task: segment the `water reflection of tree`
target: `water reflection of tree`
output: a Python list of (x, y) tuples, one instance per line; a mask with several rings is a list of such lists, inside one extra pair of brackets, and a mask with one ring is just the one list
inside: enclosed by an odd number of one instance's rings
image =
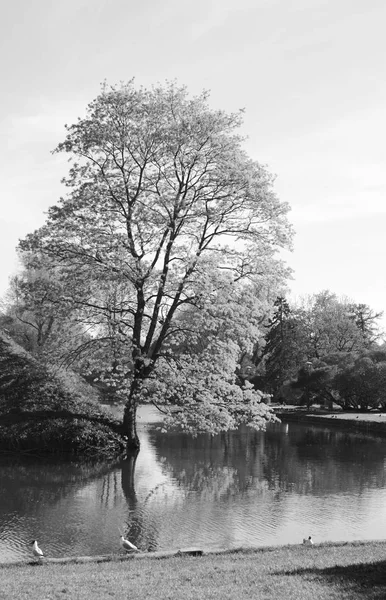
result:
[(0, 462), (1, 483), (0, 488), (0, 527), (7, 541), (4, 556), (14, 553), (14, 557), (21, 557), (30, 550), (24, 544), (33, 537), (38, 536), (46, 552), (52, 555), (62, 552), (66, 554), (70, 552), (91, 553), (99, 542), (96, 531), (101, 512), (108, 510), (122, 495), (119, 484), (117, 464), (112, 462), (76, 461), (52, 459), (41, 460), (2, 456)]
[(335, 493), (352, 492), (359, 493), (364, 489), (370, 487), (385, 487), (384, 461), (386, 453), (386, 443), (378, 439), (359, 434), (296, 425), (290, 427), (289, 444), (283, 443), (283, 438), (273, 436), (267, 431), (266, 455), (267, 459), (264, 471), (265, 477), (271, 482), (275, 481), (278, 488), (285, 490), (289, 489), (299, 493), (310, 493), (320, 495)]
[[(154, 551), (157, 550), (158, 529), (149, 519), (146, 509), (147, 499), (139, 503), (135, 488), (135, 470), (138, 454), (138, 452), (127, 457), (121, 464), (121, 478), (122, 490), (127, 502), (128, 512), (123, 534), (142, 550)], [(149, 499), (153, 491), (152, 489), (149, 494)]]
[(116, 463), (105, 461), (72, 461), (55, 459), (42, 461), (34, 458), (2, 457), (0, 462), (1, 478), (1, 505), (4, 510), (11, 506), (15, 511), (23, 511), (31, 506), (31, 503), (39, 503), (43, 500), (46, 505), (55, 504), (61, 499), (66, 497), (70, 490), (83, 487), (88, 483), (103, 477), (107, 480)]
[(184, 490), (197, 492), (203, 497), (211, 500), (262, 491), (267, 488), (275, 493), (289, 492), (302, 494), (309, 493), (318, 495), (351, 491), (359, 493), (366, 487), (385, 487), (384, 461), (386, 453), (386, 443), (362, 434), (349, 433), (291, 424), (286, 434), (285, 426), (275, 426), (264, 432), (256, 432), (247, 428), (215, 436), (203, 435), (196, 438), (181, 434), (164, 435), (156, 431), (151, 432), (152, 441), (165, 468)]
[(182, 434), (171, 434), (165, 436), (157, 431), (151, 431), (152, 442), (156, 448), (157, 456), (163, 460), (163, 467), (185, 492), (197, 492), (209, 498), (216, 499), (246, 493), (261, 474), (261, 463), (259, 459), (264, 445), (264, 436), (246, 428), (240, 431), (223, 433), (215, 436), (205, 435), (200, 435), (195, 438)]

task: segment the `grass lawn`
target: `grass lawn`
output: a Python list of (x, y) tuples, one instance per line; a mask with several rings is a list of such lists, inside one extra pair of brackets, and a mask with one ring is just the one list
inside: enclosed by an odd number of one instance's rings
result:
[(227, 600), (267, 599), (300, 600), (318, 599), (323, 600), (354, 600), (366, 598), (374, 600), (384, 600), (386, 596), (386, 541), (348, 544), (324, 544), (307, 547), (301, 545), (218, 554), (210, 554), (200, 557), (180, 556), (158, 559), (148, 557), (106, 562), (91, 562), (83, 564), (30, 564), (13, 566), (5, 565), (0, 567), (0, 600), (39, 600), (70, 599), (81, 600), (130, 599)]

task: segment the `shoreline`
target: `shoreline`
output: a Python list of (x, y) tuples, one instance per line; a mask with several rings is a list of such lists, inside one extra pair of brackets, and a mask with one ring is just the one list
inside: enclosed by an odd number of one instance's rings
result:
[(186, 557), (190, 558), (194, 557), (239, 556), (248, 556), (258, 554), (278, 553), (283, 551), (290, 552), (295, 552), (301, 549), (319, 549), (373, 547), (379, 546), (384, 547), (386, 552), (386, 538), (378, 540), (330, 541), (315, 543), (310, 547), (302, 543), (268, 546), (245, 546), (234, 548), (226, 548), (208, 549), (195, 547), (189, 548), (182, 548), (177, 550), (148, 552), (135, 552), (124, 554), (112, 554), (89, 556), (45, 557), (41, 560), (33, 558), (22, 560), (4, 562), (0, 562), (0, 569), (14, 568), (19, 567), (53, 565), (85, 565), (95, 563), (117, 563), (129, 561), (158, 560)]
[(275, 415), (284, 423), (303, 423), (348, 431), (359, 432), (386, 436), (386, 413), (368, 413), (350, 412), (346, 413), (330, 411), (307, 411), (303, 409), (295, 408), (282, 408), (274, 409)]

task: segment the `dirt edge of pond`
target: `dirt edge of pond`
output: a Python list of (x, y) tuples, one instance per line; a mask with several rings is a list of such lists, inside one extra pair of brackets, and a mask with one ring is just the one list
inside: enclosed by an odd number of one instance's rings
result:
[[(114, 554), (90, 556), (80, 556), (53, 558), (45, 557), (42, 559), (32, 559), (0, 563), (0, 569), (17, 567), (50, 565), (99, 563), (112, 562), (120, 562), (130, 560), (153, 559), (166, 559), (174, 557), (202, 557), (207, 556), (241, 554), (246, 555), (284, 551), (296, 551), (303, 547), (303, 543), (283, 545), (255, 547), (241, 547), (230, 549), (218, 548), (218, 549), (184, 548), (177, 550), (153, 552), (139, 552), (129, 553), (125, 555), (121, 554)], [(318, 548), (332, 548), (378, 546), (386, 550), (386, 540), (362, 540), (358, 541), (323, 542), (314, 544), (313, 547)]]

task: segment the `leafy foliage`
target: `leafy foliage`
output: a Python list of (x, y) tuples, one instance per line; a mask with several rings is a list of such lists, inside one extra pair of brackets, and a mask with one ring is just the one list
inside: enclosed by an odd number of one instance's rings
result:
[[(202, 323), (201, 313), (209, 315), (217, 336), (226, 321), (230, 324), (222, 298), (229, 301), (228, 314), (243, 313), (242, 297), (255, 295), (259, 300), (249, 320), (235, 319), (239, 326), (235, 340), (241, 350), (251, 323), (261, 318), (262, 305), (276, 295), (288, 272), (276, 255), (278, 248), (290, 246), (292, 231), (287, 219), (288, 206), (278, 200), (273, 191), (273, 178), (264, 167), (250, 159), (243, 150), (237, 131), (241, 123), (241, 113), (230, 114), (209, 109), (207, 92), (190, 99), (186, 89), (172, 83), (147, 90), (135, 87), (132, 81), (117, 87), (103, 86), (101, 94), (89, 105), (87, 116), (67, 128), (67, 137), (56, 151), (70, 153), (72, 166), (65, 182), (70, 194), (49, 210), (47, 224), (21, 242), (21, 248), (32, 264), (42, 257), (61, 291), (56, 300), (89, 328), (90, 338), (79, 349), (77, 356), (84, 358), (90, 373), (98, 371), (126, 400), (124, 424), (131, 444), (138, 447), (135, 425), (136, 406), (147, 394), (147, 380), (152, 379), (161, 360), (163, 373), (174, 360), (172, 349), (189, 344), (192, 338), (190, 325), (196, 320)], [(188, 372), (177, 405), (188, 413), (188, 422), (200, 424), (203, 404), (191, 400), (197, 397), (197, 378), (191, 376), (195, 363), (182, 356), (180, 362)], [(238, 407), (241, 401), (235, 389), (235, 396), (227, 395), (230, 418), (218, 419), (212, 431), (230, 426), (246, 419), (247, 412), (241, 413)], [(218, 386), (207, 387), (205, 420), (208, 424), (222, 389), (220, 378), (215, 379)], [(178, 401), (174, 392), (165, 396), (172, 405)], [(225, 379), (229, 381), (235, 372), (228, 372)], [(261, 405), (259, 412), (263, 422), (264, 411)], [(205, 356), (202, 364), (209, 364)]]
[(360, 352), (338, 353), (324, 357), (323, 361), (314, 359), (298, 370), (297, 378), (290, 381), (289, 388), (298, 391), (298, 403), (309, 404), (323, 400), (331, 406), (334, 403), (341, 406), (344, 410), (357, 410), (364, 411), (372, 409), (384, 409), (386, 405), (386, 352), (380, 348), (372, 350), (364, 350)]
[(275, 301), (274, 305), (275, 311), (268, 325), (268, 332), (265, 339), (266, 343), (262, 355), (265, 367), (265, 389), (276, 395), (279, 393), (281, 388), (285, 381), (296, 374), (299, 366), (307, 360), (307, 351), (306, 336), (303, 325), (303, 321), (295, 311), (293, 312), (285, 298), (280, 296)]
[(301, 308), (308, 339), (308, 357), (319, 359), (331, 353), (350, 352), (361, 350), (365, 347), (365, 333), (358, 325), (356, 318), (355, 305), (346, 299), (339, 300), (336, 295), (327, 290), (306, 298)]
[(80, 386), (59, 373), (54, 374), (47, 366), (41, 364), (0, 332), (0, 448), (4, 450), (44, 452), (48, 453), (63, 452), (74, 454), (95, 454), (99, 452), (106, 454), (116, 454), (122, 451), (123, 443), (120, 425), (101, 409), (95, 400), (87, 399), (79, 390)]
[(377, 313), (367, 305), (362, 303), (358, 304), (352, 303), (349, 305), (351, 310), (350, 317), (354, 321), (362, 336), (364, 347), (369, 348), (373, 347), (375, 343), (381, 341), (383, 334), (380, 330), (377, 322), (383, 315), (382, 311)]
[(65, 364), (67, 358), (73, 350), (89, 339), (86, 331), (74, 318), (74, 314), (65, 306), (56, 300), (63, 292), (59, 278), (51, 276), (46, 260), (40, 255), (27, 256), (19, 252), (23, 268), (19, 274), (11, 278), (10, 285), (5, 298), (1, 303), (0, 326), (12, 339), (39, 360), (52, 365)]
[(300, 368), (297, 374), (297, 378), (290, 382), (290, 388), (300, 391), (298, 403), (305, 404), (309, 407), (314, 401), (324, 401), (328, 406), (332, 407), (332, 403), (337, 399), (334, 395), (334, 377), (336, 373), (336, 366), (327, 364), (323, 361), (315, 359), (312, 362), (308, 361), (304, 366)]
[(164, 427), (178, 429), (192, 433), (203, 432), (218, 433), (222, 431), (236, 428), (240, 423), (246, 423), (257, 429), (264, 429), (267, 422), (276, 420), (274, 414), (268, 410), (265, 402), (266, 398), (264, 394), (255, 390), (248, 381), (242, 387), (236, 383), (236, 370), (239, 348), (236, 343), (226, 342), (213, 338), (204, 350), (195, 356), (191, 354), (180, 354), (172, 364), (161, 359), (158, 363), (153, 377), (148, 379), (144, 385), (147, 394), (157, 405), (161, 402), (161, 409), (165, 414)]
[(386, 351), (364, 351), (358, 355), (352, 355), (350, 363), (343, 369), (337, 373), (334, 379), (334, 387), (339, 394), (337, 401), (344, 409), (359, 409), (363, 411), (373, 408), (386, 408)]
[[(279, 397), (306, 404), (322, 400), (331, 406), (332, 402), (338, 402), (345, 406), (366, 406), (363, 394), (361, 401), (356, 400), (349, 403), (347, 396), (349, 388), (364, 386), (374, 378), (369, 369), (364, 369), (360, 362), (367, 352), (376, 352), (376, 343), (381, 334), (376, 322), (382, 314), (374, 313), (367, 305), (353, 303), (347, 299), (338, 299), (336, 295), (328, 291), (324, 291), (305, 298), (299, 306), (290, 307), (284, 298), (279, 297), (275, 304), (276, 310), (270, 322), (263, 354), (265, 358), (265, 389), (273, 391)], [(346, 380), (351, 366), (354, 374), (356, 367), (363, 375), (363, 381), (354, 385), (354, 378), (349, 384)], [(374, 398), (367, 399), (368, 406), (377, 405), (381, 401)], [(347, 382), (346, 397), (343, 393), (343, 380)]]

